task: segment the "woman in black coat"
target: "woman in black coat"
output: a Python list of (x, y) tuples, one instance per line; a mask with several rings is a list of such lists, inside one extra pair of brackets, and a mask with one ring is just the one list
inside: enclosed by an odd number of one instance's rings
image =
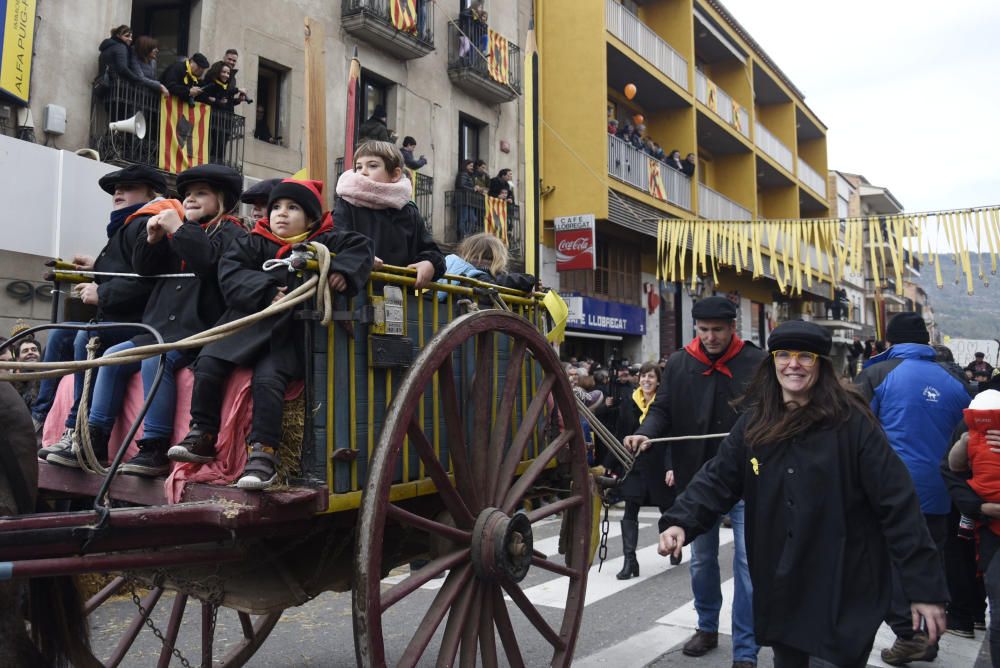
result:
[[(636, 553), (638, 538), (638, 513), (642, 506), (657, 506), (663, 514), (673, 502), (673, 493), (666, 483), (667, 470), (664, 445), (652, 447), (637, 457), (631, 471), (617, 488), (619, 495), (626, 503), (625, 512), (621, 524), (624, 559), (623, 569), (616, 576), (620, 581), (639, 576), (639, 569)], [(661, 380), (661, 371), (657, 364), (648, 361), (639, 369), (639, 387), (621, 401), (616, 426), (616, 436), (620, 439), (637, 431), (654, 400)], [(622, 472), (617, 462), (609, 456), (604, 465), (619, 476)], [(680, 563), (679, 558), (673, 563)]]
[(878, 629), (890, 604), (893, 565), (910, 599), (914, 619), (923, 618), (931, 645), (945, 628), (944, 602), (949, 599), (940, 556), (930, 537), (908, 471), (886, 439), (880, 426), (861, 396), (841, 386), (828, 355), (832, 345), (830, 333), (815, 324), (792, 320), (777, 327), (767, 341), (772, 357), (762, 362), (743, 401), (746, 410), (712, 458), (660, 520), (660, 554), (680, 554), (681, 546), (709, 528), (742, 497), (746, 503), (747, 550), (753, 587), (754, 630), (758, 644), (774, 647), (775, 668), (808, 666), (811, 656), (844, 667), (865, 666)]
[(158, 81), (144, 76), (138, 57), (131, 47), (133, 36), (131, 28), (125, 24), (112, 28), (110, 37), (103, 40), (99, 47), (98, 76), (102, 75), (107, 70), (112, 80), (123, 79), (133, 84), (143, 86), (162, 94), (166, 94), (166, 88)]

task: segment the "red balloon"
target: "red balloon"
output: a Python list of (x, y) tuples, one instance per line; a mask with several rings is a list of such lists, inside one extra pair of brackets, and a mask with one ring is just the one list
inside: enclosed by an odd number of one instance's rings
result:
[(635, 125), (640, 125), (644, 123), (644, 116), (641, 114), (635, 114), (632, 118), (633, 121)]
[(628, 100), (632, 100), (636, 96), (637, 92), (637, 88), (634, 84), (630, 83), (625, 86), (624, 91), (625, 95)]

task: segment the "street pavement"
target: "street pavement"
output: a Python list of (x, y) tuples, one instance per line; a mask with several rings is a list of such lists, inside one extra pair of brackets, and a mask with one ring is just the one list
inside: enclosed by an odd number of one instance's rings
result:
[[(648, 508), (640, 514), (639, 578), (619, 582), (615, 577), (622, 564), (619, 527), (620, 507), (611, 511), (608, 559), (599, 571), (596, 563), (589, 573), (585, 610), (573, 665), (583, 667), (668, 667), (727, 668), (731, 667), (732, 531), (722, 528), (720, 555), (724, 602), (720, 623), (720, 647), (702, 658), (683, 656), (681, 646), (697, 625), (690, 589), (687, 547), (682, 564), (676, 567), (656, 554), (656, 511)], [(302, 606), (286, 611), (273, 633), (247, 665), (260, 668), (289, 668), (303, 666), (354, 666), (350, 593), (326, 593)], [(398, 657), (443, 580), (434, 580), (387, 611), (383, 619), (389, 663)], [(526, 595), (554, 628), (559, 628), (566, 599), (566, 580), (535, 568), (521, 584)], [(912, 666), (986, 668), (990, 666), (985, 632), (979, 631), (973, 641), (948, 634), (941, 640), (939, 658), (933, 663), (916, 663)], [(95, 646), (100, 656), (107, 657), (135, 609), (130, 601), (122, 599), (99, 610), (94, 621)], [(526, 665), (545, 666), (551, 657), (550, 648), (512, 603), (507, 603)], [(123, 666), (154, 666), (160, 645), (150, 633), (143, 632), (136, 644), (137, 653), (124, 661)], [(534, 524), (535, 548), (552, 556), (557, 550), (559, 522), (555, 519)], [(239, 637), (239, 624), (231, 610), (219, 613), (217, 647)], [(189, 659), (198, 659), (198, 616), (187, 619), (180, 640)], [(878, 651), (892, 643), (892, 633), (883, 625), (868, 665), (883, 667)], [(162, 629), (167, 625), (170, 603), (165, 595), (153, 618)], [(758, 665), (762, 668), (772, 668), (770, 650), (762, 649)], [(395, 571), (384, 583), (388, 586), (406, 577), (406, 568)], [(440, 641), (441, 629), (432, 642), (432, 648)], [(426, 664), (433, 665), (433, 654), (428, 654)]]

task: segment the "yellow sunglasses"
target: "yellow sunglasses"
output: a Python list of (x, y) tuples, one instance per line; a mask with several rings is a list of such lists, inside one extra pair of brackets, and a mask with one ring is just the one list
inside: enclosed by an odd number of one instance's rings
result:
[(796, 359), (802, 367), (811, 367), (815, 365), (820, 356), (816, 353), (805, 351), (781, 350), (775, 350), (770, 352), (777, 364), (785, 366), (791, 363), (792, 359)]

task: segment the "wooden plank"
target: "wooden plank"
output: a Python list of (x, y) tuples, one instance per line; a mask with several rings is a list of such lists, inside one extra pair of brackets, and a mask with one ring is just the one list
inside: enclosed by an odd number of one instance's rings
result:
[(328, 182), (326, 126), (325, 73), (325, 31), (322, 23), (310, 17), (305, 18), (305, 96), (306, 118), (305, 126), (308, 178), (323, 181), (325, 185), (323, 196), (323, 211), (330, 210), (334, 185)]

